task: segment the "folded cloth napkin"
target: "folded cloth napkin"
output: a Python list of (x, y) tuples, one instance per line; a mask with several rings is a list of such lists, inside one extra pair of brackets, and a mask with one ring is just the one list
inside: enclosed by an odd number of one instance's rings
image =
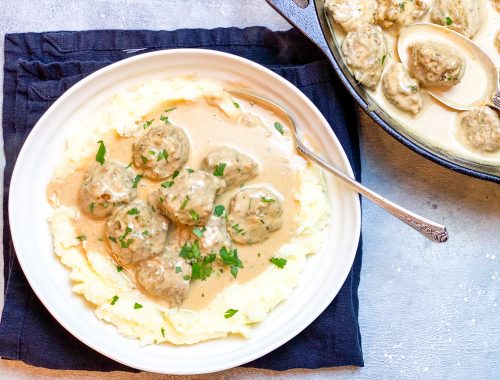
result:
[[(4, 229), (3, 233), (4, 251), (5, 303), (0, 324), (0, 356), (47, 368), (109, 371), (114, 370), (133, 370), (101, 355), (81, 343), (57, 323), (32, 292), (17, 261), (10, 237), (7, 205), (10, 181), (14, 164), (22, 144), (39, 118), (62, 93), (85, 76), (113, 62), (144, 52), (173, 48), (207, 48), (231, 53), (250, 59), (267, 67), (291, 82), (313, 101), (329, 122), (345, 150), (358, 180), (360, 176), (360, 167), (356, 112), (351, 100), (320, 51), (297, 31), (276, 32), (260, 27), (242, 29), (180, 30), (170, 32), (105, 30), (101, 31), (7, 34), (5, 40), (3, 130), (6, 165), (4, 179)], [(313, 368), (363, 364), (358, 318), (358, 298), (357, 293), (361, 263), (361, 241), (353, 267), (335, 299), (323, 313), (305, 330), (286, 344), (265, 356), (246, 365), (276, 370), (295, 368)]]

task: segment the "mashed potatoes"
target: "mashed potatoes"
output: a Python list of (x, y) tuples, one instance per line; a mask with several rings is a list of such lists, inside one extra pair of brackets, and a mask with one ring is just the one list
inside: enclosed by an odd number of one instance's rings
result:
[[(190, 302), (175, 308), (145, 294), (137, 287), (129, 270), (116, 264), (103, 244), (96, 244), (103, 239), (99, 236), (82, 236), (79, 224), (82, 217), (81, 210), (49, 192), (49, 197), (54, 208), (50, 221), (56, 254), (71, 271), (70, 277), (74, 283), (73, 290), (91, 303), (98, 318), (114, 325), (119, 333), (127, 337), (139, 339), (142, 344), (169, 342), (175, 344), (191, 344), (206, 340), (237, 334), (246, 337), (250, 335), (252, 324), (262, 321), (270, 311), (289, 296), (298, 282), (308, 254), (317, 252), (321, 247), (329, 217), (329, 207), (320, 170), (296, 155), (291, 159), (296, 174), (295, 185), (289, 200), (284, 200), (286, 210), (288, 202), (295, 204), (294, 215), (284, 213), (287, 218), (293, 217), (294, 227), (283, 244), (267, 246), (273, 249), (259, 261), (253, 253), (255, 263), (242, 268), (237, 279), (230, 278), (209, 300), (194, 308)], [(214, 120), (245, 125), (250, 116), (255, 117), (257, 110), (245, 111), (253, 105), (239, 105), (217, 82), (174, 79), (152, 81), (133, 91), (123, 91), (107, 106), (86, 122), (86, 128), (80, 128), (68, 140), (68, 147), (54, 175), (55, 181), (69, 178), (95, 155), (96, 141), (104, 139), (111, 133), (120, 138), (132, 138), (142, 132), (144, 119), (155, 109), (171, 106), (181, 107), (202, 103), (219, 111)], [(286, 131), (280, 137), (263, 115), (253, 126), (255, 134), (262, 133), (272, 139), (285, 138), (287, 143), (287, 154), (291, 156), (293, 147)], [(206, 151), (213, 149), (214, 142), (206, 140), (185, 126), (195, 151), (187, 164), (193, 166), (200, 164), (202, 145), (207, 145)], [(269, 257), (286, 259), (286, 264), (282, 269), (269, 261)], [(206, 284), (200, 280), (191, 280), (191, 288), (198, 289)], [(274, 154), (275, 161), (284, 167), (290, 163)], [(261, 163), (263, 175), (260, 181), (266, 181), (265, 173), (267, 161)], [(221, 197), (220, 203), (224, 203), (232, 195), (228, 192)], [(243, 276), (258, 267), (256, 276)], [(223, 276), (215, 272), (213, 281)], [(196, 116), (197, 109), (193, 109), (188, 113)], [(245, 264), (245, 251), (243, 247), (242, 259)], [(282, 143), (276, 145), (276, 149), (282, 149)], [(261, 184), (257, 176), (255, 185)]]

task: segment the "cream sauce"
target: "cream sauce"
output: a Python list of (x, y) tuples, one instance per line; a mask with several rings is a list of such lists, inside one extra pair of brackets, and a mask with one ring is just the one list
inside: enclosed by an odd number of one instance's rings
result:
[[(272, 112), (253, 104), (238, 100), (242, 113), (247, 116), (236, 121), (229, 118), (217, 108), (209, 106), (203, 99), (193, 103), (180, 103), (175, 110), (168, 112), (170, 122), (184, 129), (190, 140), (190, 157), (184, 168), (199, 168), (202, 161), (211, 150), (224, 146), (233, 147), (254, 158), (259, 163), (259, 173), (257, 177), (242, 186), (244, 187), (259, 186), (266, 186), (281, 194), (283, 202), (283, 226), (264, 242), (249, 246), (232, 243), (245, 267), (238, 271), (237, 279), (233, 278), (228, 267), (214, 262), (212, 275), (205, 281), (192, 279), (187, 297), (180, 308), (195, 310), (205, 308), (217, 294), (235, 282), (244, 283), (256, 277), (271, 265), (269, 260), (281, 246), (291, 240), (295, 233), (298, 225), (298, 203), (295, 197), (299, 169), (305, 165), (305, 160), (296, 153), (291, 136), (286, 128), (284, 136), (280, 135), (274, 128), (274, 122), (278, 121), (285, 127), (285, 122)], [(47, 186), (47, 196), (53, 206), (65, 205), (79, 208), (78, 194), (87, 166), (93, 162), (94, 157), (89, 157), (76, 171), (61, 179), (55, 179)], [(84, 248), (103, 252), (110, 252), (104, 237), (104, 221), (91, 220), (81, 211), (76, 224), (76, 230), (86, 237)], [(108, 132), (102, 139), (107, 147), (106, 159), (113, 159), (127, 165), (131, 163), (133, 146), (146, 130), (138, 136), (127, 138), (119, 136), (115, 131)], [(163, 181), (154, 181), (143, 177), (138, 186), (138, 198), (146, 201), (151, 193), (157, 190)], [(227, 210), (230, 198), (240, 189), (227, 190), (216, 199), (216, 204), (223, 204)], [(186, 228), (174, 229), (177, 237), (170, 236), (169, 240), (178, 240), (181, 244), (186, 238)], [(155, 110), (146, 115), (141, 123), (154, 118), (157, 122), (162, 112)], [(139, 174), (139, 170), (132, 166), (133, 170)], [(124, 270), (129, 276), (133, 272)]]
[[(497, 166), (500, 166), (500, 152), (488, 153), (475, 150), (461, 143), (457, 126), (459, 113), (443, 105), (423, 90), (422, 92), (423, 104), (422, 110), (416, 115), (400, 110), (387, 100), (383, 93), (380, 82), (375, 91), (366, 89), (369, 96), (397, 123), (415, 138), (455, 156), (475, 162)], [(481, 28), (472, 40), (486, 52), (497, 67), (500, 66), (500, 54), (495, 47), (495, 36), (500, 26), (500, 13), (495, 10), (493, 1), (485, 1), (485, 8), (483, 13), (485, 18)], [(388, 52), (385, 62), (384, 72), (395, 62), (399, 62), (397, 52), (397, 35), (394, 30), (383, 29), (387, 40)], [(463, 79), (465, 86), (460, 86), (460, 91), (468, 91), (478, 97), (477, 86), (474, 86), (475, 81), (485, 79), (467, 78), (468, 74), (467, 68)], [(340, 26), (332, 23), (334, 34), (339, 47), (346, 35)], [(419, 21), (430, 22), (429, 12)], [(479, 71), (478, 76), (483, 76)]]

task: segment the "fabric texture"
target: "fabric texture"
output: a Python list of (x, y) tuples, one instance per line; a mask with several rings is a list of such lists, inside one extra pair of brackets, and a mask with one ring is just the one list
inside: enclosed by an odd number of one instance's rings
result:
[[(207, 48), (241, 56), (266, 66), (295, 85), (318, 107), (330, 124), (346, 152), (357, 178), (360, 178), (360, 161), (356, 114), (352, 100), (339, 81), (321, 51), (297, 31), (273, 32), (261, 26), (243, 29), (231, 28), (207, 30), (147, 31), (125, 31), (109, 30), (93, 31), (8, 34), (5, 39), (3, 130), (6, 165), (4, 177), (4, 228), (3, 235), (5, 290), (5, 304), (0, 325), (0, 356), (47, 368), (107, 371), (116, 370), (134, 370), (105, 357), (84, 345), (60, 326), (35, 296), (19, 266), (10, 236), (8, 213), (8, 201), (10, 180), (17, 156), (26, 138), (37, 121), (50, 105), (70, 87), (89, 74), (116, 61), (141, 53), (172, 48)], [(265, 356), (250, 363), (245, 366), (280, 370), (295, 368), (313, 368), (352, 365), (363, 366), (361, 339), (358, 322), (358, 288), (361, 264), (361, 240), (354, 264), (337, 297), (320, 316), (300, 334), (284, 345)]]

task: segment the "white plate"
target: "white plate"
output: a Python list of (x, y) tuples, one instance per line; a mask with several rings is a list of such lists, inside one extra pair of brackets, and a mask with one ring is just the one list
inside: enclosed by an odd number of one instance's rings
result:
[(65, 148), (65, 139), (72, 129), (77, 128), (84, 116), (107, 103), (121, 90), (134, 87), (152, 79), (189, 74), (235, 82), (251, 84), (251, 88), (284, 106), (294, 116), (297, 123), (318, 144), (323, 155), (340, 169), (352, 175), (352, 171), (341, 145), (316, 107), (293, 85), (260, 65), (233, 55), (203, 49), (178, 49), (144, 54), (121, 61), (100, 70), (79, 82), (58, 99), (37, 123), (23, 147), (16, 163), (10, 187), (9, 210), (12, 237), (20, 264), (32, 288), (48, 310), (67, 330), (84, 343), (99, 352), (125, 365), (147, 371), (172, 374), (195, 374), (213, 372), (241, 365), (264, 355), (288, 341), (308, 326), (330, 303), (339, 291), (353, 263), (360, 233), (360, 208), (358, 196), (327, 175), (328, 197), (331, 205), (332, 221), (324, 249), (309, 258), (299, 283), (290, 298), (278, 306), (264, 321), (253, 328), (253, 336), (247, 340), (234, 337), (186, 346), (155, 345), (140, 347), (137, 341), (119, 336), (114, 327), (98, 320), (81, 297), (72, 292), (68, 269), (63, 266), (53, 252), (48, 220), (51, 209), (45, 197), (45, 189)]

